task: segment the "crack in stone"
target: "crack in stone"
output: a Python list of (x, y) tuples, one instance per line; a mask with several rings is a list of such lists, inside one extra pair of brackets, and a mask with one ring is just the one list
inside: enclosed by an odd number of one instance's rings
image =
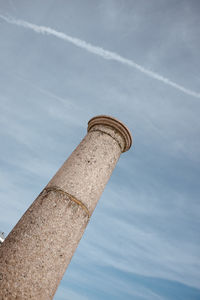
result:
[(117, 139), (112, 136), (112, 135), (105, 131), (98, 129), (93, 129), (91, 128), (90, 132), (97, 132), (95, 131), (100, 132), (106, 134), (116, 141), (119, 146), (121, 150), (122, 153), (123, 151), (122, 146), (121, 145)]

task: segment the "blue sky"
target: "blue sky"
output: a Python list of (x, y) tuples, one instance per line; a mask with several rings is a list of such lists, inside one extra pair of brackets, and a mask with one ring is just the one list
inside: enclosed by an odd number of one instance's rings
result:
[[(200, 124), (200, 77), (199, 73), (200, 29), (199, 0), (167, 0), (113, 1), (109, 0), (95, 1), (68, 0), (0, 1), (0, 91), (0, 136), (1, 140), (0, 157), (0, 229), (7, 235), (28, 207), (85, 135), (88, 119), (99, 114), (105, 114), (120, 118), (132, 132), (134, 144), (131, 150), (123, 154), (98, 204), (76, 252), (55, 296), (55, 300), (117, 299), (152, 300), (200, 300), (200, 240), (199, 236), (200, 218), (199, 202)], [(57, 32), (85, 43), (85, 48), (59, 37)], [(88, 44), (98, 47), (96, 55), (90, 51)], [(26, 24), (22, 26), (22, 20), (31, 24), (32, 28)], [(107, 50), (111, 58), (106, 60)], [(41, 26), (45, 26), (45, 30), (41, 33)], [(123, 59), (132, 63), (123, 63)], [(134, 63), (142, 68), (135, 68)], [(114, 54), (119, 56), (116, 60)]]

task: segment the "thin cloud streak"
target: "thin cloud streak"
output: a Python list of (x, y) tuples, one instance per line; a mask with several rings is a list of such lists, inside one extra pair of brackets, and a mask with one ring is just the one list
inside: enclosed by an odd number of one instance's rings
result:
[(0, 18), (9, 23), (24, 27), (25, 28), (30, 29), (38, 33), (43, 34), (52, 35), (58, 38), (69, 42), (74, 45), (87, 51), (102, 57), (108, 60), (113, 60), (136, 69), (141, 72), (152, 78), (157, 80), (176, 89), (181, 91), (186, 94), (192, 96), (196, 98), (200, 98), (200, 93), (195, 92), (180, 85), (174, 82), (169, 79), (162, 76), (145, 68), (131, 60), (125, 58), (121, 56), (114, 52), (109, 51), (97, 46), (91, 45), (91, 44), (77, 38), (66, 35), (66, 34), (44, 26), (40, 26), (21, 20), (15, 19), (12, 17), (7, 17), (3, 15), (0, 15)]

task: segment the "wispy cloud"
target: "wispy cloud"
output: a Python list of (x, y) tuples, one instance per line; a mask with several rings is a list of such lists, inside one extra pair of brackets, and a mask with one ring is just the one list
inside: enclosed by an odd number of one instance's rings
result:
[[(118, 189), (117, 185), (113, 185), (112, 188), (107, 188), (106, 198), (110, 201), (102, 201), (95, 214), (95, 221), (87, 230), (87, 239), (81, 245), (81, 252), (78, 248), (79, 253), (80, 265), (86, 261), (92, 261), (92, 264), (98, 264), (109, 266), (118, 270), (137, 274), (143, 276), (158, 278), (165, 280), (169, 280), (193, 287), (199, 288), (199, 269), (198, 258), (199, 248), (198, 241), (191, 239), (192, 229), (188, 228), (192, 222), (188, 215), (188, 211), (181, 210), (184, 200), (183, 196), (168, 187), (168, 203), (163, 204), (165, 197), (160, 201), (159, 197), (156, 193), (152, 194), (150, 187), (143, 182), (143, 186), (145, 186), (145, 193), (140, 192), (140, 195), (132, 189), (130, 194), (126, 193), (122, 186)], [(126, 198), (126, 202), (121, 205), (121, 194)], [(194, 203), (190, 203), (191, 206), (198, 211), (198, 206)], [(108, 234), (105, 233), (108, 227), (110, 229)], [(145, 195), (148, 191), (148, 197)], [(135, 181), (135, 177), (131, 180)], [(94, 222), (92, 218), (90, 222)], [(104, 222), (100, 222), (103, 218)], [(184, 233), (184, 237), (180, 237)], [(94, 238), (98, 235), (98, 239)]]
[(149, 70), (129, 59), (125, 58), (114, 52), (109, 51), (97, 46), (92, 45), (85, 41), (68, 35), (64, 33), (60, 32), (48, 27), (43, 26), (39, 26), (23, 20), (16, 19), (12, 17), (8, 17), (0, 14), (0, 18), (9, 23), (24, 27), (25, 28), (30, 29), (40, 34), (52, 35), (58, 38), (66, 41), (80, 48), (84, 49), (89, 52), (100, 56), (105, 59), (109, 60), (113, 60), (125, 65), (129, 66), (141, 72), (150, 77), (159, 81), (176, 89), (181, 91), (186, 94), (192, 96), (196, 98), (200, 98), (200, 94), (174, 82), (169, 79)]

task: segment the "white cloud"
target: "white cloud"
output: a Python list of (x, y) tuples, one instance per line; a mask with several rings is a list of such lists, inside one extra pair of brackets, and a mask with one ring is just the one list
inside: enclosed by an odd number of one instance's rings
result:
[(138, 64), (131, 60), (125, 58), (117, 54), (117, 53), (106, 50), (100, 47), (94, 46), (87, 42), (71, 36), (67, 35), (66, 34), (44, 26), (40, 26), (22, 20), (18, 20), (11, 17), (7, 17), (0, 14), (0, 17), (7, 22), (13, 24), (27, 28), (41, 34), (53, 35), (60, 39), (70, 42), (76, 46), (84, 49), (91, 53), (95, 54), (109, 60), (113, 60), (136, 69), (141, 72), (148, 76), (174, 88), (183, 92), (184, 93), (197, 98), (200, 98), (200, 94), (189, 89), (174, 82), (169, 79), (164, 77), (161, 75), (151, 71)]

